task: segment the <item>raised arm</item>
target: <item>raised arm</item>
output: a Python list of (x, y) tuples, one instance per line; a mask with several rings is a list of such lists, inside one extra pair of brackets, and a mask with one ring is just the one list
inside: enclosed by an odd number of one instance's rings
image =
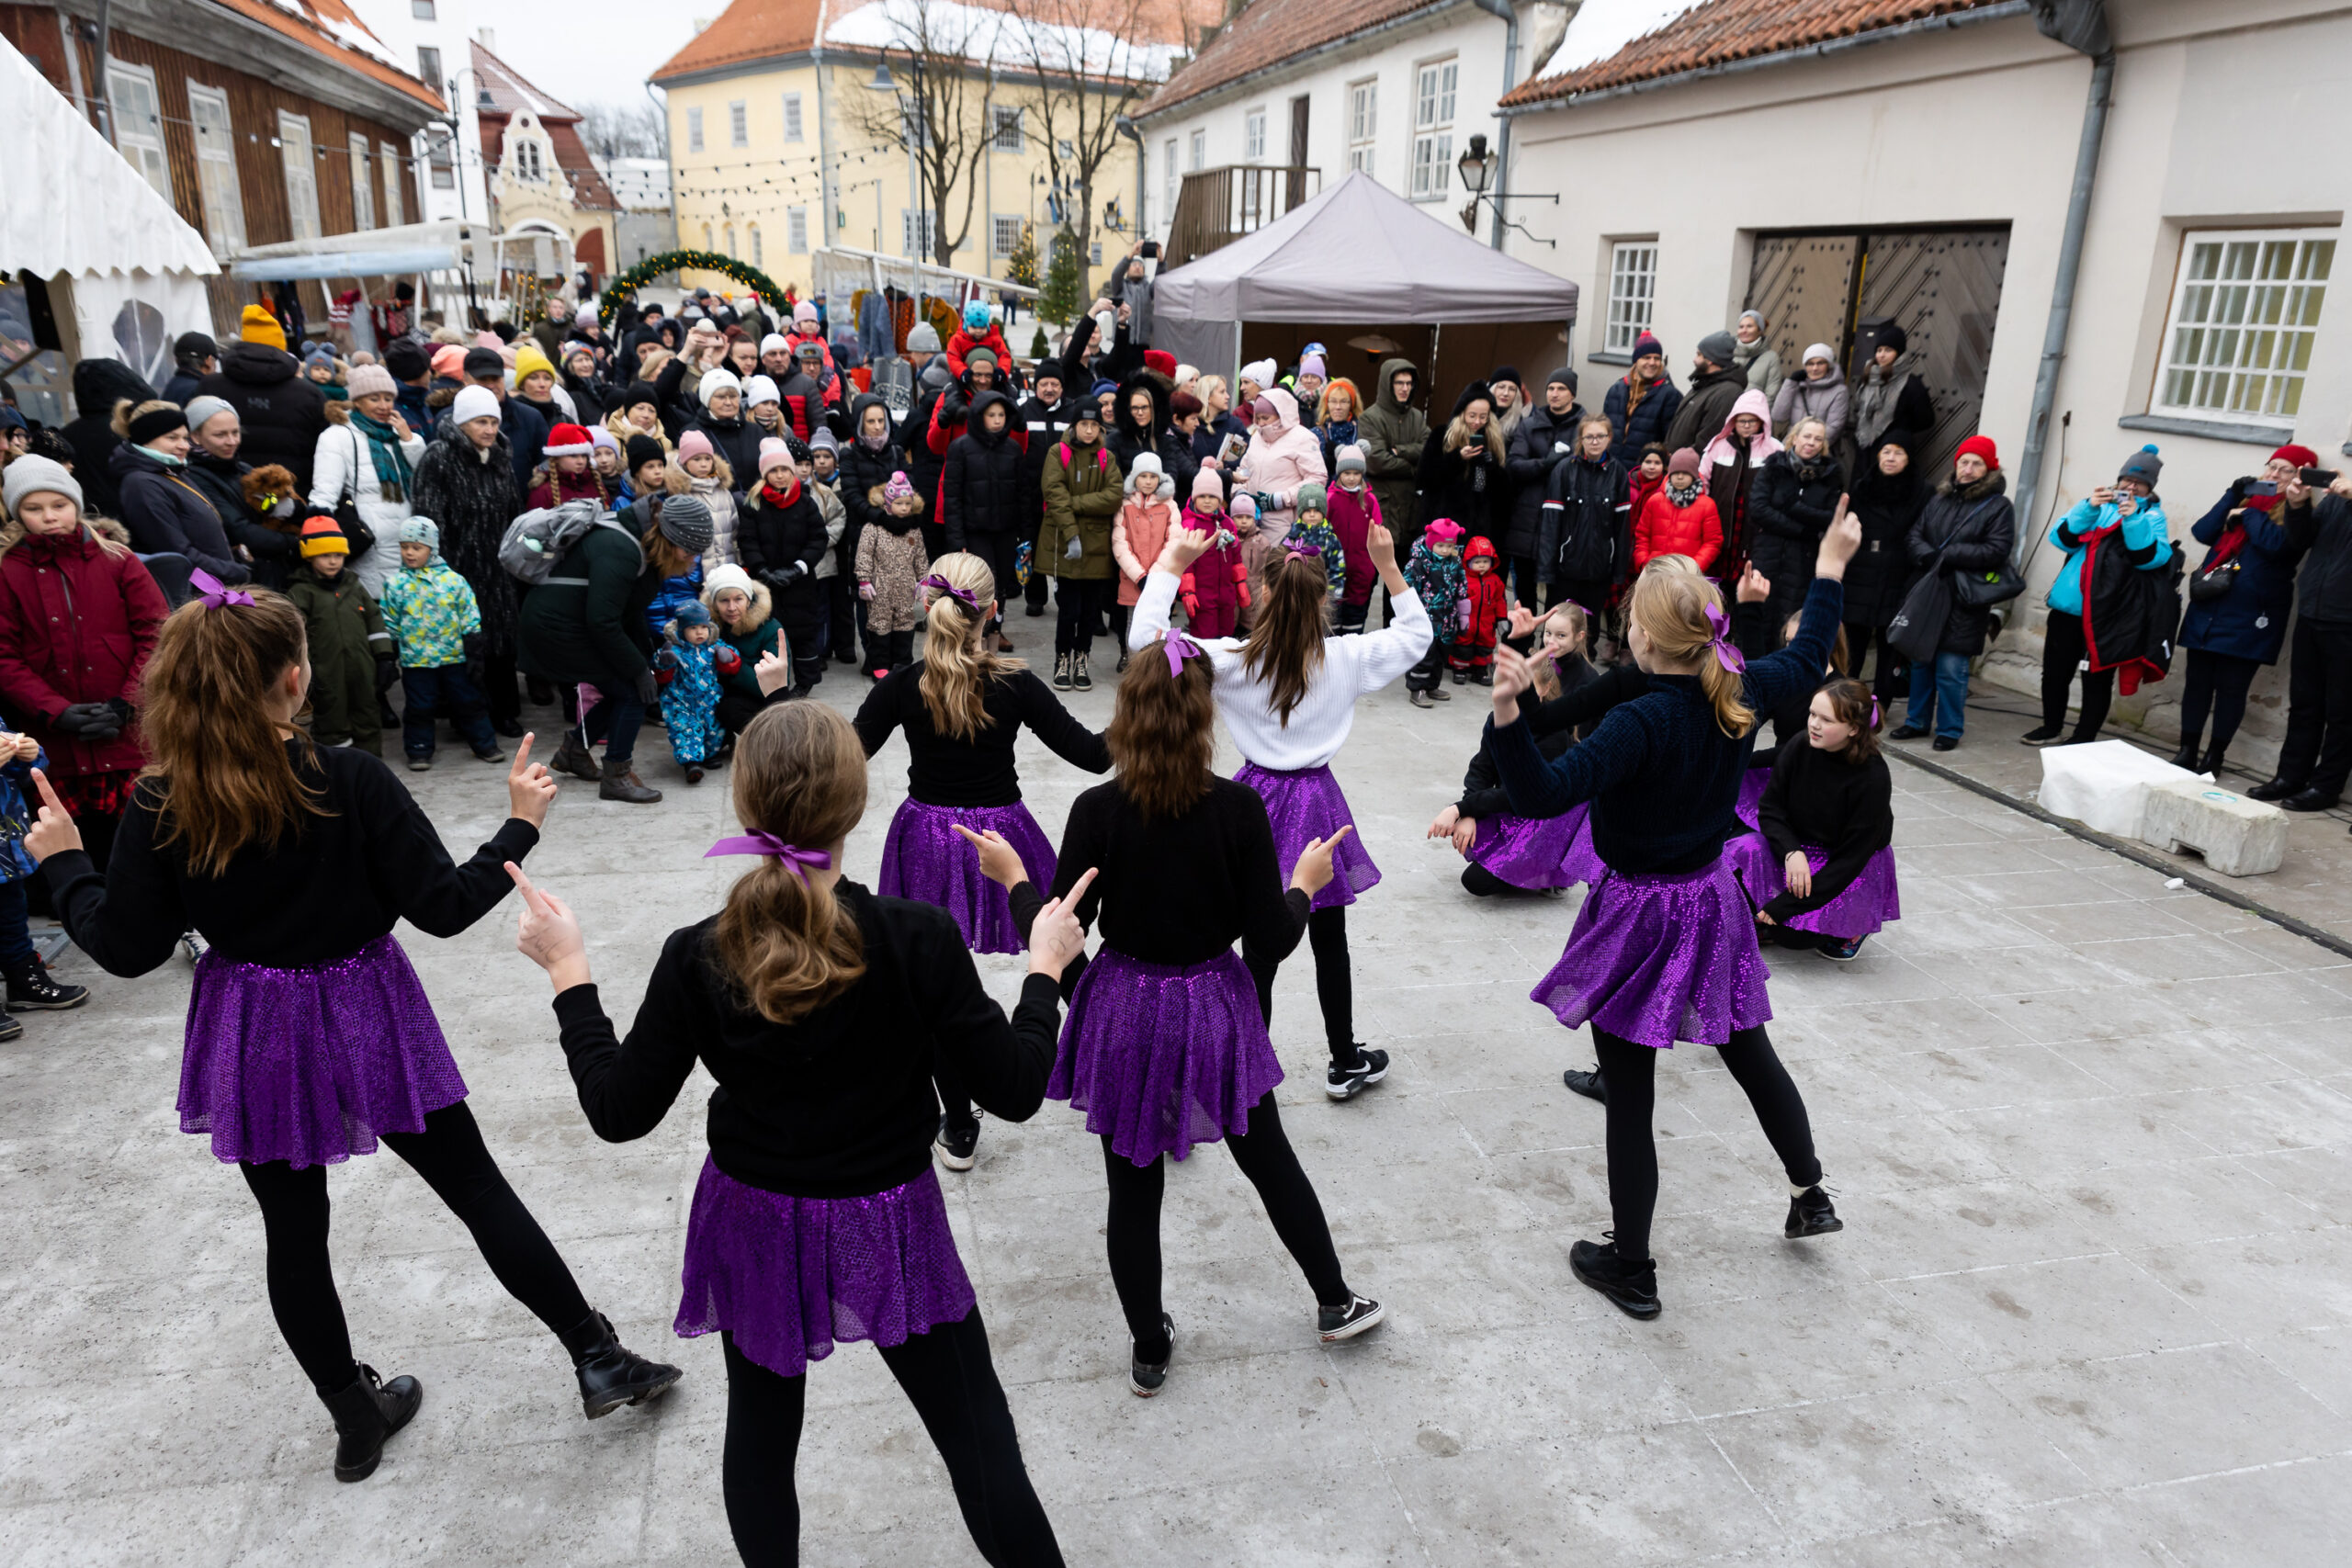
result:
[(1023, 671), (1017, 679), (1017, 692), (1022, 703), (1022, 722), (1062, 760), (1094, 774), (1107, 773), (1114, 764), (1103, 735), (1088, 729), (1060, 704), (1047, 685), (1032, 671)]
[(673, 931), (648, 981), (641, 1003), (626, 1042), (616, 1038), (594, 981), (569, 986), (553, 998), (561, 1042), (582, 1108), (596, 1135), (607, 1142), (627, 1142), (648, 1134), (662, 1121), (696, 1063), (698, 1043), (718, 1038), (721, 1020), (700, 959), (702, 937), (696, 927)]
[(1366, 548), (1390, 597), (1391, 615), (1389, 624), (1378, 632), (1351, 637), (1360, 652), (1358, 691), (1366, 694), (1376, 691), (1412, 668), (1426, 654), (1434, 635), (1431, 621), (1418, 593), (1408, 585), (1396, 560), (1393, 538), (1386, 527), (1376, 523), (1369, 529)]
[(369, 875), (388, 903), (419, 929), (434, 936), (449, 937), (467, 930), (503, 900), (513, 886), (505, 865), (522, 861), (539, 840), (539, 829), (557, 787), (545, 768), (529, 762), (533, 741), (527, 735), (516, 750), (508, 780), (511, 815), (463, 865), (454, 863), (436, 830), (414, 799), (388, 769), (372, 764), (356, 770), (359, 816), (374, 829), (365, 837)]

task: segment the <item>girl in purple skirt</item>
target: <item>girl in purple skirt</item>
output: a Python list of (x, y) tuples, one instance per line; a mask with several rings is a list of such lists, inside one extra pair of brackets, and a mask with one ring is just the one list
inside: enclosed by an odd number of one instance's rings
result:
[[(1354, 827), (1351, 810), (1329, 766), (1351, 730), (1356, 702), (1409, 671), (1430, 645), (1432, 630), (1426, 610), (1396, 566), (1391, 535), (1376, 523), (1369, 531), (1366, 550), (1389, 592), (1390, 624), (1372, 635), (1329, 636), (1327, 565), (1311, 547), (1270, 548), (1263, 566), (1263, 588), (1247, 639), (1212, 638), (1200, 642), (1213, 663), (1217, 707), (1245, 763), (1235, 777), (1259, 793), (1265, 802), (1283, 873), (1287, 875), (1306, 844), (1322, 840), (1338, 844), (1337, 874), (1317, 894), (1307, 926), (1330, 1059), (1325, 1087), (1329, 1097), (1345, 1100), (1385, 1077), (1389, 1055), (1355, 1041), (1344, 909), (1381, 877), (1361, 843), (1340, 830)], [(1172, 535), (1141, 591), (1130, 634), (1130, 647), (1139, 649), (1165, 631), (1182, 575), (1209, 546), (1206, 533), (1186, 529)], [(1255, 979), (1261, 1010), (1270, 1022), (1278, 955), (1246, 942), (1242, 954)]]
[[(1746, 1093), (1784, 1168), (1792, 1197), (1783, 1230), (1792, 1239), (1838, 1229), (1803, 1102), (1763, 1028), (1770, 1014), (1755, 923), (1724, 852), (1758, 714), (1815, 685), (1841, 616), (1843, 571), (1860, 537), (1842, 502), (1820, 547), (1798, 635), (1785, 650), (1747, 664), (1729, 639), (1730, 624), (1713, 585), (1686, 570), (1644, 571), (1630, 599), (1628, 642), (1649, 681), (1646, 694), (1611, 708), (1589, 738), (1554, 762), (1544, 760), (1518, 700), (1532, 685), (1525, 659), (1499, 649), (1487, 742), (1514, 813), (1555, 816), (1589, 800), (1595, 847), (1609, 872), (1584, 901), (1560, 961), (1532, 993), (1570, 1028), (1589, 1022), (1605, 1086), (1613, 1240), (1576, 1242), (1569, 1259), (1577, 1276), (1635, 1318), (1660, 1313), (1649, 1235), (1658, 1181), (1652, 1127), (1656, 1053), (1682, 1040), (1714, 1045)], [(1739, 587), (1742, 600), (1761, 601), (1770, 586), (1751, 569)]]
[(1900, 914), (1892, 835), (1892, 780), (1877, 738), (1881, 716), (1868, 686), (1843, 676), (1826, 684), (1812, 699), (1807, 730), (1781, 746), (1759, 807), (1760, 830), (1734, 840), (1727, 850), (1753, 902), (1763, 940), (1783, 947), (1814, 949), (1831, 960), (1849, 962), (1859, 954), (1866, 939)]
[[(1212, 773), (1217, 709), (1205, 648), (1179, 632), (1138, 651), (1119, 685), (1108, 740), (1118, 769), (1115, 782), (1087, 790), (1072, 804), (1052, 889), (1087, 923), (1100, 917), (1103, 946), (1077, 979), (1046, 1095), (1069, 1100), (1102, 1139), (1110, 1201), (1105, 1235), (1112, 1276), (1132, 1337), (1131, 1390), (1141, 1397), (1159, 1392), (1172, 1354), (1173, 1319), (1162, 1310), (1159, 1222), (1166, 1156), (1182, 1161), (1197, 1144), (1224, 1140), (1315, 1293), (1322, 1340), (1348, 1339), (1378, 1325), (1385, 1309), (1347, 1287), (1318, 1200), (1284, 1134), (1272, 1090), (1283, 1078), (1248, 967), (1232, 951), (1236, 938), (1279, 961), (1295, 948), (1351, 828), (1305, 843), (1284, 879), (1265, 805), (1252, 789)], [(1017, 916), (1026, 926), (1042, 897), (1002, 837), (967, 833), (989, 875), (1007, 886)]]
[(148, 671), (141, 728), (153, 764), (134, 791), (104, 875), (95, 872), (72, 819), (37, 773), (45, 805), (28, 840), (74, 942), (112, 975), (136, 976), (164, 964), (191, 928), (209, 942), (191, 990), (178, 1103), (182, 1131), (208, 1135), (216, 1158), (236, 1165), (261, 1209), (267, 1243), (267, 1290), (277, 1323), (337, 1427), (336, 1479), (363, 1480), (422, 1402), (415, 1377), (389, 1381), (356, 1359), (330, 1265), (327, 1167), (388, 1144), (465, 1223), (496, 1276), (571, 1351), (588, 1417), (664, 1393), (682, 1374), (623, 1348), (486, 1150), (441, 1026), (392, 930), (400, 918), (437, 937), (461, 933), (498, 903), (510, 885), (503, 868), (535, 846), (557, 785), (522, 741), (508, 774), (511, 816), (463, 866), (454, 865), (433, 825), (380, 759), (352, 748), (316, 748), (296, 724), (311, 678), (302, 614), (275, 592), (226, 590), (199, 570), (200, 597), (169, 617)]
[[(895, 730), (904, 729), (909, 750), (909, 794), (889, 824), (876, 885), (879, 895), (936, 904), (952, 915), (967, 947), (976, 953), (1011, 954), (1023, 949), (1003, 889), (987, 879), (956, 828), (999, 832), (1018, 851), (1031, 881), (1050, 886), (1057, 866), (1051, 844), (1022, 800), (1013, 747), (1024, 725), (1060, 758), (1093, 774), (1108, 773), (1112, 760), (1102, 738), (1070, 716), (1042, 680), (1020, 662), (989, 650), (984, 630), (997, 611), (992, 569), (978, 555), (957, 552), (942, 556), (922, 585), (927, 615), (924, 660), (893, 672), (872, 689), (854, 722), (868, 757), (877, 753)], [(943, 1111), (934, 1143), (940, 1160), (953, 1170), (968, 1170), (975, 1162), (979, 1122), (969, 1098), (949, 1072), (937, 1084)]]
[(746, 833), (718, 841), (707, 855), (755, 857), (716, 915), (669, 936), (626, 1040), (617, 1039), (590, 974), (578, 920), (562, 901), (513, 873), (526, 899), (517, 945), (550, 975), (562, 1045), (588, 1122), (608, 1142), (642, 1138), (662, 1122), (698, 1060), (718, 1082), (707, 1116), (709, 1150), (690, 1211), (676, 1332), (721, 1335), (729, 1384), (721, 1483), (730, 1528), (742, 1561), (758, 1568), (798, 1562), (799, 1509), (793, 1478), (805, 1409), (807, 1368), (845, 1340), (871, 1340), (936, 1444), (979, 1555), (999, 1568), (1057, 1568), (1064, 1559), (1026, 1472), (1012, 1416), (930, 1160), (934, 1065), (946, 1065), (994, 1114), (1021, 1122), (1039, 1108), (1053, 1058), (1060, 971), (1083, 950), (1083, 932), (1060, 902), (1035, 913), (1028, 978), (1012, 1021), (988, 995), (954, 920), (934, 905), (877, 896), (841, 874), (843, 843), (865, 810), (866, 757), (850, 723), (821, 703), (767, 707), (741, 733), (733, 764), (733, 806)]

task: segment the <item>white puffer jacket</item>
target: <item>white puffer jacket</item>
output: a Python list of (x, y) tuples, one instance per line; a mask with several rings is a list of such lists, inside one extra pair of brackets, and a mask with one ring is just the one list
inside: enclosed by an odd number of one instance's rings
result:
[[(387, 499), (381, 492), (368, 437), (348, 423), (345, 405), (330, 403), (329, 427), (319, 435), (314, 453), (310, 503), (314, 507), (333, 512), (345, 499), (355, 500), (358, 517), (376, 537), (372, 549), (353, 556), (347, 564), (371, 595), (379, 597), (400, 564), (399, 528), (413, 514), (409, 501)], [(424, 437), (413, 433), (401, 446), (412, 469), (425, 450)]]

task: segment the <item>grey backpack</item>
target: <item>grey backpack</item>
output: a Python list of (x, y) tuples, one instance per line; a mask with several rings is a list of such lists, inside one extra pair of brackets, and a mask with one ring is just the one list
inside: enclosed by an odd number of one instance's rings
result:
[(585, 580), (554, 580), (550, 575), (557, 564), (596, 526), (606, 526), (628, 535), (600, 504), (582, 499), (553, 508), (530, 510), (515, 517), (507, 526), (496, 553), (500, 565), (519, 581), (535, 586), (551, 583), (584, 586)]

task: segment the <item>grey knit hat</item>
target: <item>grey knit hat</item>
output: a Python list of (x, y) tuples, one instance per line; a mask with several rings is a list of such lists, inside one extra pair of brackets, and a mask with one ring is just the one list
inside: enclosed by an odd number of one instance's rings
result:
[(2119, 481), (2136, 480), (2145, 484), (2153, 493), (2157, 485), (2163, 466), (2156, 445), (2149, 444), (2129, 457), (2121, 466), (2117, 477)]
[(808, 445), (812, 453), (820, 451), (834, 452), (838, 457), (839, 443), (831, 429), (820, 424), (810, 434)]
[(688, 493), (669, 496), (662, 505), (658, 523), (659, 531), (665, 539), (683, 549), (698, 554), (710, 547), (715, 534), (715, 521), (709, 505), (698, 496)]
[(1727, 332), (1717, 332), (1704, 335), (1696, 345), (1696, 352), (1718, 367), (1728, 367), (1733, 363), (1738, 345), (1733, 334)]
[(936, 329), (928, 322), (918, 322), (910, 329), (907, 338), (907, 351), (910, 355), (935, 354), (942, 351), (942, 346)]
[(354, 367), (345, 378), (345, 386), (354, 400), (372, 394), (396, 394), (399, 389), (390, 371), (378, 364)]
[(26, 455), (10, 461), (0, 479), (0, 499), (5, 499), (6, 509), (10, 517), (17, 517), (23, 499), (32, 493), (53, 492), (67, 496), (79, 509), (85, 503), (82, 488), (63, 464), (46, 457)]
[(212, 395), (199, 395), (190, 400), (185, 408), (187, 422), (191, 432), (198, 430), (212, 418), (224, 412), (234, 412), (232, 405), (224, 400)]

